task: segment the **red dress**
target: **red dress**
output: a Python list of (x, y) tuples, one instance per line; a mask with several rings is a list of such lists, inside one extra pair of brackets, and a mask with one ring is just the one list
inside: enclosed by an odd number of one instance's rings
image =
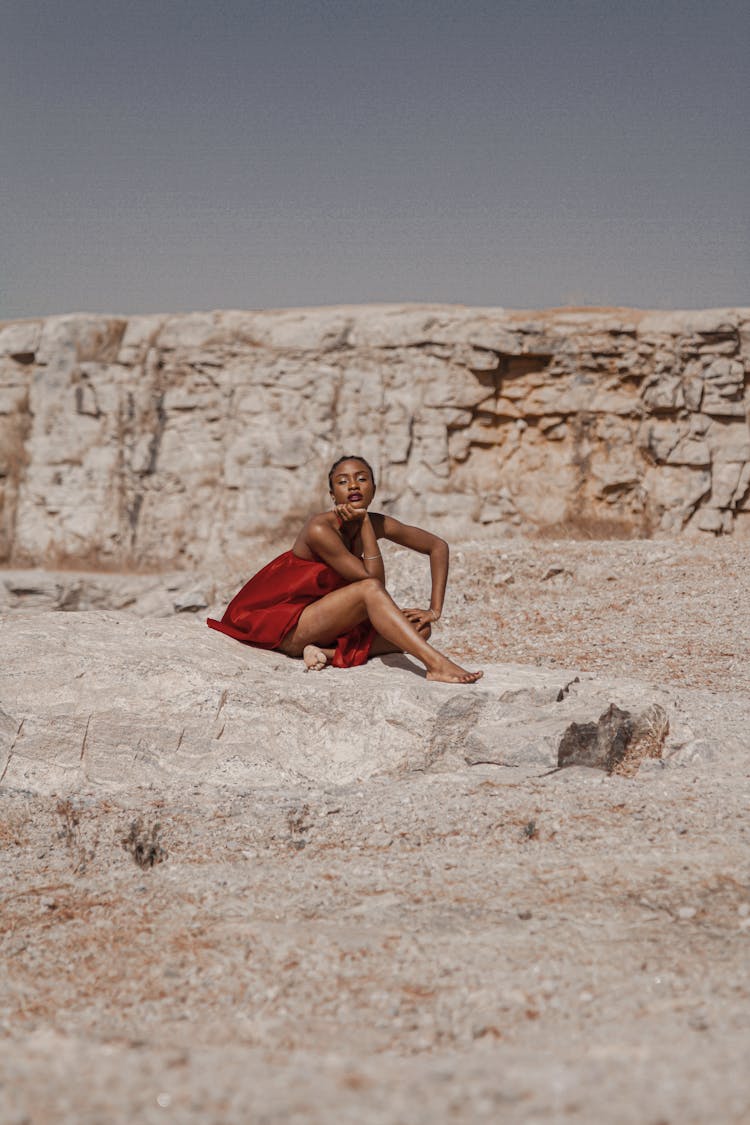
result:
[[(272, 561), (251, 578), (232, 600), (220, 621), (208, 618), (207, 625), (239, 641), (261, 648), (276, 649), (284, 638), (296, 625), (304, 609), (330, 592), (348, 584), (346, 580), (324, 562), (301, 559), (289, 550)], [(338, 638), (333, 663), (337, 667), (352, 667), (366, 663), (376, 631), (367, 619)]]

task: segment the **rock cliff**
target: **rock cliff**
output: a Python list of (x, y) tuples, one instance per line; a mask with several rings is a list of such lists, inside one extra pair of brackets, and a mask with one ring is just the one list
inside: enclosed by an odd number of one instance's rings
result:
[(749, 423), (750, 309), (658, 313), (624, 309), (530, 312), (409, 305), (123, 317), (78, 314), (0, 324), (0, 560), (17, 564), (177, 567), (239, 558), (248, 536), (281, 536), (305, 513), (327, 504), (325, 469), (340, 452), (362, 452), (376, 466), (379, 507), (411, 521), (433, 523), (454, 534), (533, 532), (556, 535), (750, 534), (750, 434)]

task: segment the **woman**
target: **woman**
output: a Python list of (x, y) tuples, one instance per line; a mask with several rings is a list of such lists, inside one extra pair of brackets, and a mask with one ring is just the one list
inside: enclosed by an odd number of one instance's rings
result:
[[(308, 671), (318, 671), (330, 663), (340, 668), (363, 664), (371, 656), (404, 651), (425, 664), (428, 680), (456, 683), (475, 683), (483, 672), (467, 672), (428, 643), (432, 624), (440, 619), (448, 572), (449, 546), (439, 537), (385, 515), (367, 512), (376, 491), (373, 471), (363, 457), (348, 455), (335, 462), (329, 474), (329, 488), (334, 510), (313, 516), (304, 525), (291, 548), (252, 577), (231, 602), (220, 622), (209, 618), (208, 625), (246, 643), (303, 658)], [(429, 609), (400, 610), (385, 589), (384, 567), (377, 540), (383, 538), (430, 556), (432, 591)]]

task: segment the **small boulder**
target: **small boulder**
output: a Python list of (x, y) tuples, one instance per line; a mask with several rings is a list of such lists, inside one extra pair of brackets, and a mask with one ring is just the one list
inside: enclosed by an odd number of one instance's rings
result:
[(580, 723), (573, 722), (564, 732), (558, 747), (558, 768), (576, 765), (598, 768), (625, 776), (634, 776), (643, 758), (660, 758), (669, 727), (666, 711), (655, 703), (636, 716), (610, 703), (609, 707), (596, 722)]

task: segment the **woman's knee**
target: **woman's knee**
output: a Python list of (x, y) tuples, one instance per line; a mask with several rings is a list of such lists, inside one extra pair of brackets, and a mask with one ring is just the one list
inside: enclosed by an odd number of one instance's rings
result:
[(383, 592), (385, 589), (384, 583), (378, 578), (367, 578), (359, 581), (357, 585), (365, 598), (369, 597), (375, 594)]
[(429, 622), (425, 622), (418, 627), (418, 632), (420, 636), (423, 640), (427, 640), (430, 638), (432, 630)]

